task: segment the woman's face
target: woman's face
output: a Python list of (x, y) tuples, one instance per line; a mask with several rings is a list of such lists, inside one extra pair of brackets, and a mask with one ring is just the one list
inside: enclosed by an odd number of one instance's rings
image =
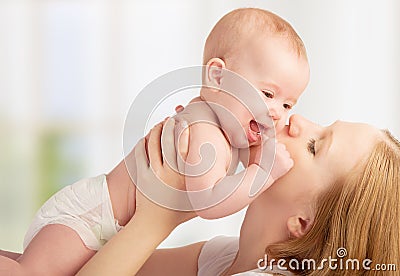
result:
[[(285, 144), (294, 162), (293, 168), (285, 175), (278, 180), (249, 206), (246, 216), (247, 224), (251, 225), (249, 232), (259, 231), (257, 235), (271, 234), (278, 231), (275, 238), (281, 240), (288, 236), (286, 224), (289, 217), (299, 215), (307, 217), (312, 221), (314, 213), (313, 208), (316, 198), (322, 190), (333, 184), (339, 177), (344, 177), (358, 164), (368, 157), (381, 132), (377, 129), (366, 124), (338, 121), (327, 127), (320, 126), (309, 121), (298, 115), (292, 115), (289, 120), (289, 124), (277, 137), (278, 141)], [(273, 222), (278, 225), (272, 225), (267, 222)]]

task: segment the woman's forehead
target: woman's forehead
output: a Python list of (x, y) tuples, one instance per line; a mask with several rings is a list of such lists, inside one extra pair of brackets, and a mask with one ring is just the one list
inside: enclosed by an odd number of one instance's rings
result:
[(330, 129), (331, 143), (329, 149), (326, 153), (327, 162), (330, 170), (334, 172), (339, 176), (346, 174), (358, 164), (368, 157), (377, 141), (381, 132), (376, 128), (370, 125), (362, 123), (354, 123), (338, 121), (326, 129)]
[(358, 123), (341, 121), (337, 121), (327, 128), (332, 132), (332, 134), (336, 136), (336, 142), (340, 143), (352, 141), (358, 142), (364, 139), (368, 142), (374, 141), (378, 136), (381, 133), (379, 129), (371, 125), (363, 123)]

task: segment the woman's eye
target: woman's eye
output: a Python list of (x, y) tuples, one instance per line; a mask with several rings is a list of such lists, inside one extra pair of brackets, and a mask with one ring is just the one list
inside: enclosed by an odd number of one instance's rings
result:
[(283, 107), (288, 110), (292, 109), (292, 106), (289, 104), (283, 104)]
[(262, 90), (262, 93), (268, 98), (273, 98), (274, 96), (274, 94), (270, 91), (266, 90)]
[(315, 141), (316, 143), (315, 139), (310, 139), (307, 145), (308, 151), (315, 156)]

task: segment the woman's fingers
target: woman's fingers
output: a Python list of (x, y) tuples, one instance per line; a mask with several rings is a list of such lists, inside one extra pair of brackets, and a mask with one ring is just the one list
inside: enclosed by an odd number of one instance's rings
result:
[(175, 107), (175, 111), (178, 113), (184, 110), (184, 107), (181, 105), (179, 105)]
[(134, 153), (136, 166), (136, 170), (138, 171), (142, 171), (148, 168), (149, 164), (147, 157), (145, 146), (145, 138), (141, 138), (143, 139), (139, 140), (134, 148)]
[(147, 159), (149, 159), (148, 152), (148, 144), (150, 133), (150, 132), (142, 139), (144, 139), (144, 143), (146, 154)]
[(163, 156), (163, 160), (164, 166), (170, 167), (172, 170), (177, 171), (177, 163), (176, 159), (177, 155), (175, 145), (175, 133), (174, 135), (175, 127), (175, 121), (172, 117), (164, 123), (161, 139), (161, 144)]
[(185, 164), (188, 152), (190, 133), (189, 134), (189, 129), (188, 125), (186, 121), (180, 121), (176, 126), (175, 130), (176, 144), (176, 148), (178, 149), (177, 156), (177, 160), (178, 170), (182, 175), (184, 172), (185, 168)]
[(183, 160), (186, 160), (188, 152), (189, 144), (189, 128), (186, 121), (182, 121), (179, 128), (177, 128), (178, 132), (178, 147), (179, 153)]
[(156, 170), (163, 166), (163, 162), (161, 148), (161, 138), (163, 123), (159, 123), (150, 131), (149, 136), (147, 149), (151, 167)]

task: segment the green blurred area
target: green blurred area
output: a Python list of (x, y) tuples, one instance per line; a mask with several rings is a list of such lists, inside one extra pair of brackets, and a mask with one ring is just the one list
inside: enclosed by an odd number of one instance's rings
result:
[(62, 130), (58, 127), (50, 127), (34, 132), (24, 128), (15, 128), (3, 126), (0, 119), (0, 249), (21, 252), (24, 235), (35, 213), (48, 198), (63, 187), (71, 183), (84, 174), (85, 168), (84, 149), (84, 140), (81, 134), (73, 131)]
[(66, 147), (69, 143), (71, 138), (66, 132), (52, 129), (47, 129), (41, 133), (40, 138), (38, 142), (37, 161), (38, 166), (37, 185), (38, 192), (37, 197), (35, 200), (36, 209), (40, 207), (48, 198), (63, 187), (66, 180), (77, 176), (82, 175), (83, 167), (82, 161), (75, 160), (69, 156), (66, 151)]

